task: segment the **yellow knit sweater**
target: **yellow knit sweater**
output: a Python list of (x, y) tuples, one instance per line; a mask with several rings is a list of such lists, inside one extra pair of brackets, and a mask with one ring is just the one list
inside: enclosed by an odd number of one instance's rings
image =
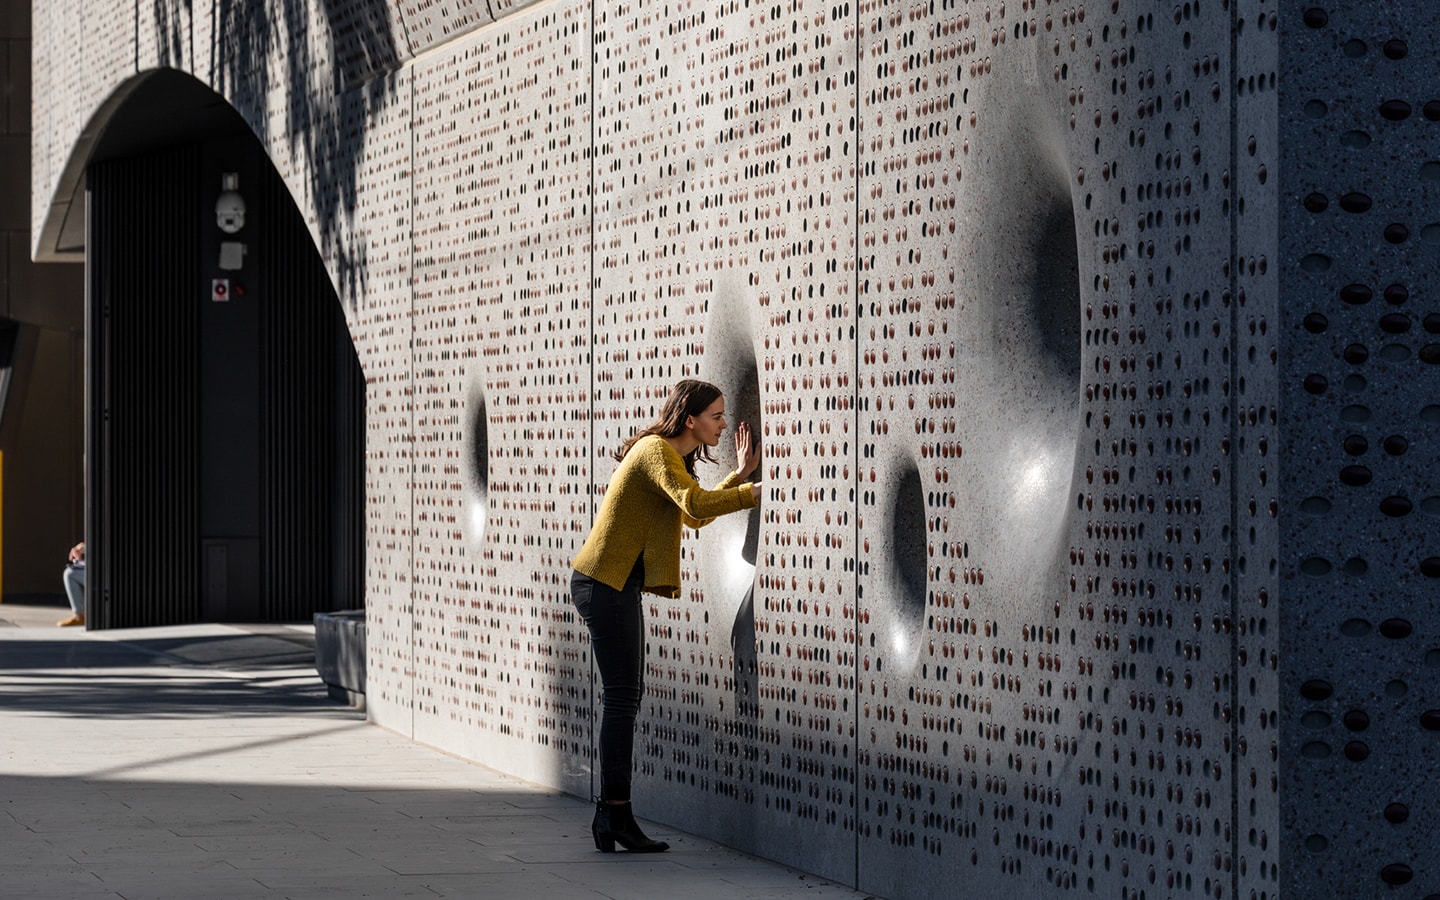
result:
[(673, 598), (680, 595), (680, 549), (682, 524), (698, 529), (720, 515), (756, 506), (751, 484), (732, 471), (714, 490), (706, 490), (686, 471), (683, 458), (662, 438), (652, 434), (634, 444), (612, 476), (593, 528), (573, 563), (573, 569), (615, 589), (621, 591), (637, 559), (644, 553), (645, 592)]

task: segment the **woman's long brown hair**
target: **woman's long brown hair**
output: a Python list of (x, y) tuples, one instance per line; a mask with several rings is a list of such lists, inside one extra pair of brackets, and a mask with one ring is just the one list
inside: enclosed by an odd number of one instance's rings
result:
[[(663, 438), (676, 437), (684, 431), (687, 418), (699, 415), (724, 394), (714, 384), (692, 379), (685, 379), (676, 384), (664, 404), (657, 420), (628, 439), (613, 456), (618, 462), (623, 459), (636, 442), (649, 435), (657, 435)], [(695, 477), (695, 462), (697, 458), (715, 462), (707, 446), (702, 444), (684, 457), (685, 466), (690, 476)]]

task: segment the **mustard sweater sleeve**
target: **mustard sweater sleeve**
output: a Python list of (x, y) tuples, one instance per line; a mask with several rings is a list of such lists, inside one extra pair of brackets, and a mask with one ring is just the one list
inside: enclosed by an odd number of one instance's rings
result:
[[(751, 487), (752, 482), (743, 482), (741, 476), (732, 471), (712, 490), (719, 491), (733, 489), (743, 484), (747, 490)], [(682, 522), (687, 527), (698, 529), (713, 522), (715, 518), (696, 519), (682, 512)]]
[(757, 506), (750, 483), (732, 484), (739, 477), (732, 474), (715, 490), (706, 490), (685, 470), (683, 459), (664, 440), (646, 441), (641, 465), (648, 479), (672, 500), (686, 519), (697, 522), (696, 527), (718, 516)]

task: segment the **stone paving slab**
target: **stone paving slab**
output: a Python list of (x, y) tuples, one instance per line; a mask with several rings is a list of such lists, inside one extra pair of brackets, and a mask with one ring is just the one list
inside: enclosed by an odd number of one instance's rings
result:
[(650, 833), (672, 842), (672, 852), (658, 855), (599, 854), (590, 839), (588, 802), (535, 787), (410, 741), (366, 722), (362, 713), (332, 702), (311, 666), (305, 626), (249, 628), (217, 625), (96, 632), (53, 627), (63, 609), (0, 606), (0, 898), (171, 900), (356, 897), (673, 898), (712, 900), (864, 896), (842, 886), (658, 825)]

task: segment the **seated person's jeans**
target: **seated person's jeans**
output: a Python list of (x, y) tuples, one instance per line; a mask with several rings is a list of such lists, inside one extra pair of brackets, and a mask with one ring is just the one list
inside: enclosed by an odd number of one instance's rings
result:
[(85, 567), (72, 565), (66, 567), (62, 576), (65, 590), (72, 610), (76, 615), (84, 615), (85, 611), (84, 595), (85, 589)]

